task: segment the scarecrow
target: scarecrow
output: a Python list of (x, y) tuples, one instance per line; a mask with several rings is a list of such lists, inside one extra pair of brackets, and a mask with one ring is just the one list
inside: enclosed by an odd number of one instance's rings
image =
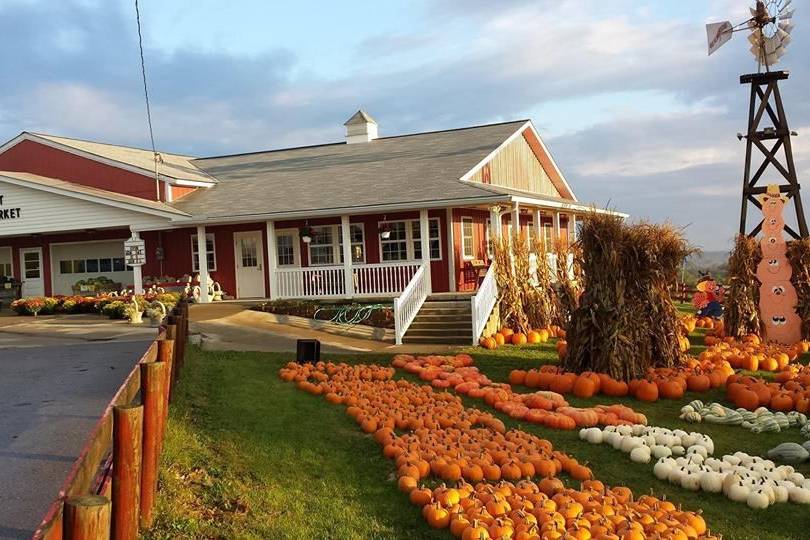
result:
[(723, 307), (722, 303), (724, 290), (710, 275), (706, 274), (699, 279), (696, 287), (697, 291), (693, 297), (693, 304), (697, 310), (698, 317), (711, 317), (719, 320), (723, 315)]

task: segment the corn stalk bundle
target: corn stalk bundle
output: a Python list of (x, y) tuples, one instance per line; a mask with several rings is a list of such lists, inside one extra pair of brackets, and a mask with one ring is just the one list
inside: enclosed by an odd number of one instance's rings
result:
[[(518, 276), (518, 268), (522, 272), (522, 262), (516, 263), (518, 257), (513, 257), (512, 244), (518, 244), (518, 241), (512, 242), (506, 233), (499, 238), (493, 239), (493, 256), (496, 264), (495, 275), (498, 287), (500, 317), (503, 325), (525, 333), (530, 329), (529, 322), (523, 306), (523, 283)], [(525, 264), (528, 265), (528, 259)]]
[(748, 334), (760, 334), (761, 324), (758, 308), (759, 300), (759, 282), (756, 277), (756, 270), (761, 258), (761, 252), (758, 240), (744, 235), (737, 235), (735, 245), (728, 262), (728, 286), (724, 300), (724, 325), (726, 334), (733, 337), (741, 337)]
[(799, 240), (794, 240), (787, 243), (787, 256), (792, 268), (792, 276), (791, 281), (795, 288), (797, 293), (798, 299), (796, 310), (802, 321), (802, 338), (806, 340), (810, 338), (810, 238), (806, 238)]
[(556, 267), (556, 294), (558, 301), (557, 317), (555, 323), (563, 328), (567, 328), (570, 321), (571, 315), (577, 306), (578, 296), (578, 290), (575, 280), (577, 276), (577, 272), (578, 264), (575, 256), (572, 269), (573, 277), (569, 271), (568, 259), (568, 255), (574, 252), (567, 242), (562, 240), (558, 240), (555, 246), (555, 250), (557, 262)]
[(642, 377), (650, 366), (674, 366), (683, 359), (678, 342), (678, 315), (669, 292), (669, 284), (674, 280), (681, 263), (691, 251), (681, 233), (671, 226), (647, 224), (627, 225), (621, 217), (593, 212), (584, 217), (580, 234), (578, 259), (582, 274), (583, 291), (568, 328), (568, 353), (563, 362), (563, 369), (576, 372), (589, 371), (605, 372), (621, 380)]
[(523, 306), (531, 327), (536, 329), (545, 328), (557, 322), (558, 304), (556, 291), (553, 286), (551, 272), (547, 262), (548, 258), (544, 243), (535, 236), (532, 241), (532, 250), (536, 257), (536, 269), (534, 275), (530, 275), (528, 281), (524, 287)]

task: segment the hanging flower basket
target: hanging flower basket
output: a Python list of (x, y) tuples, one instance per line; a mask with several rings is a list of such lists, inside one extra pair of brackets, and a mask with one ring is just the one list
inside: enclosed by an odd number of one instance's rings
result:
[(308, 244), (312, 241), (313, 231), (311, 227), (307, 226), (304, 226), (299, 229), (299, 233), (300, 237), (303, 242)]
[(383, 223), (379, 228), (379, 233), (382, 239), (389, 239), (392, 231), (392, 226), (388, 223)]

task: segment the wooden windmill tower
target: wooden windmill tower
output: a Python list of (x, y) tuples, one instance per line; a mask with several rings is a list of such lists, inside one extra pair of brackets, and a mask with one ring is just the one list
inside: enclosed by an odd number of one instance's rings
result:
[[(786, 225), (784, 230), (796, 239), (808, 237), (808, 229), (800, 194), (800, 187), (797, 176), (792, 152), (791, 137), (798, 134), (790, 131), (779, 87), (779, 81), (788, 79), (789, 71), (771, 71), (772, 67), (778, 63), (791, 39), (793, 10), (791, 0), (758, 0), (750, 10), (751, 18), (735, 26), (727, 21), (707, 25), (709, 56), (730, 39), (735, 32), (750, 31), (748, 41), (752, 44), (750, 49), (758, 64), (758, 72), (740, 76), (740, 84), (750, 85), (750, 101), (747, 133), (738, 135), (739, 140), (746, 139), (745, 167), (743, 181), (740, 227), (740, 233), (755, 236), (761, 231), (762, 221), (749, 231), (745, 221), (750, 204), (762, 208), (757, 196), (766, 193), (768, 183), (778, 183), (780, 193), (792, 201), (796, 216), (798, 231)], [(766, 182), (763, 176), (775, 170), (777, 179)], [(754, 162), (754, 154), (762, 154), (763, 161), (756, 166)]]

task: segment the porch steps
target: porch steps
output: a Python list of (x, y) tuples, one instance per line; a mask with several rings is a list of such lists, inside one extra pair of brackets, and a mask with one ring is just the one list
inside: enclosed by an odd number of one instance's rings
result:
[(455, 293), (440, 293), (428, 296), (425, 302), (403, 338), (403, 343), (420, 344), (448, 344), (469, 345), (471, 341), (472, 329), (471, 294)]

